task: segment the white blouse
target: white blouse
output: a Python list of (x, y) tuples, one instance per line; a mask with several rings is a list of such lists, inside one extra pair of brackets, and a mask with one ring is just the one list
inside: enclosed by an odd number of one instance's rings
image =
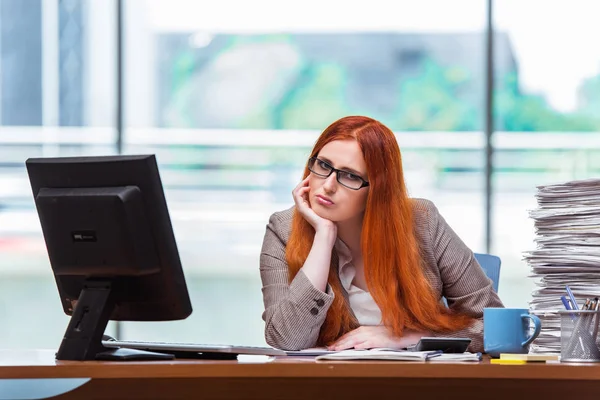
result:
[(352, 284), (353, 279), (356, 275), (356, 269), (352, 263), (352, 257), (348, 247), (338, 238), (335, 245), (339, 258), (339, 275), (342, 285), (348, 294), (350, 306), (356, 317), (360, 325), (382, 325), (382, 317), (380, 309), (373, 299), (370, 293)]

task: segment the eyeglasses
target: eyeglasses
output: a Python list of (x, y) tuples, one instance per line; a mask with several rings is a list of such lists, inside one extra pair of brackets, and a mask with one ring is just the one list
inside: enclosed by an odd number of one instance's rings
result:
[(308, 168), (311, 172), (320, 177), (325, 178), (329, 177), (334, 172), (336, 172), (336, 180), (342, 185), (353, 190), (358, 190), (369, 185), (369, 183), (359, 176), (353, 173), (346, 171), (337, 169), (328, 163), (315, 157), (309, 158)]

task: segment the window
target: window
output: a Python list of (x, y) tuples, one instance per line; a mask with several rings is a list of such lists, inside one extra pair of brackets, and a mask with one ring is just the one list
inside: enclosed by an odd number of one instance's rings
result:
[(600, 147), (596, 137), (600, 128), (600, 52), (590, 45), (600, 30), (593, 16), (600, 12), (600, 4), (592, 0), (572, 2), (564, 1), (549, 2), (538, 0), (523, 2), (505, 0), (495, 2), (494, 13), (497, 33), (512, 51), (514, 59), (509, 65), (502, 63), (501, 48), (497, 49), (495, 64), (496, 70), (494, 93), (496, 126), (493, 183), (494, 187), (493, 210), (493, 251), (501, 257), (503, 262), (500, 289), (500, 294), (507, 306), (526, 306), (534, 286), (532, 280), (526, 279), (530, 267), (520, 258), (524, 251), (535, 249), (533, 223), (528, 217), (527, 211), (538, 207), (534, 196), (536, 186), (598, 176), (600, 169)]
[(208, 4), (192, 1), (126, 1), (126, 58), (125, 62), (126, 106), (125, 152), (152, 152), (158, 155), (173, 223), (195, 310), (188, 320), (172, 323), (123, 323), (123, 336), (129, 339), (164, 340), (264, 344), (258, 255), (270, 213), (292, 206), (291, 190), (297, 184), (317, 135), (333, 121), (345, 115), (364, 114), (381, 120), (396, 132), (402, 151), (410, 194), (432, 199), (452, 226), (474, 250), (484, 250), (483, 146), (484, 42), (484, 2), (470, 1), (379, 2), (369, 7), (340, 1), (289, 3), (270, 1), (224, 1)]
[(63, 314), (48, 258), (25, 167), (25, 160), (30, 157), (41, 157), (115, 154), (116, 133), (114, 129), (115, 108), (115, 24), (113, 3), (101, 1), (15, 0), (0, 0), (0, 161), (0, 290), (0, 316), (3, 328), (0, 337), (6, 347), (17, 348), (29, 347), (48, 348), (58, 346), (69, 319)]
[[(474, 251), (484, 251), (483, 128), (485, 2), (473, 0), (376, 1), (368, 6), (340, 1), (306, 1), (294, 3), (263, 0), (204, 2), (193, 0), (123, 0), (123, 62), (124, 106), (123, 153), (156, 153), (194, 309), (192, 316), (184, 321), (161, 323), (124, 323), (119, 326), (121, 339), (264, 345), (258, 253), (270, 213), (292, 206), (291, 189), (296, 185), (318, 133), (336, 119), (353, 113), (376, 117), (395, 131), (401, 148), (410, 195), (432, 199), (453, 228)], [(0, 314), (4, 325), (0, 338), (9, 347), (56, 347), (69, 321), (61, 310), (24, 167), (27, 157), (115, 154), (120, 133), (115, 131), (117, 82), (117, 18), (115, 2), (82, 0), (0, 0), (0, 257)], [(510, 72), (517, 73), (514, 50), (508, 41), (498, 44), (498, 61)]]

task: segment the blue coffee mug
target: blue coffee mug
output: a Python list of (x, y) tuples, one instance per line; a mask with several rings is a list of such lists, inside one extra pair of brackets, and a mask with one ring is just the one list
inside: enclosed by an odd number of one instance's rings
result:
[[(498, 308), (484, 308), (484, 351), (493, 357), (499, 357), (501, 353), (520, 353), (525, 354), (529, 352), (529, 344), (539, 335), (541, 328), (541, 320), (536, 316), (530, 315), (528, 309)], [(530, 336), (530, 321), (534, 323), (534, 332)]]

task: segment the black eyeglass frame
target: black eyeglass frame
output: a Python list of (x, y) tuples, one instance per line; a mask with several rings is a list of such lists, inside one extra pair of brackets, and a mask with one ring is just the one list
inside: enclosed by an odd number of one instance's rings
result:
[[(309, 159), (307, 166), (310, 172), (320, 177), (325, 178), (329, 177), (334, 171), (336, 174), (336, 179), (338, 183), (347, 188), (353, 190), (359, 190), (365, 187), (369, 187), (369, 182), (365, 180), (357, 174), (351, 172), (338, 169), (334, 168), (331, 164), (318, 158), (318, 157), (314, 156)], [(357, 188), (350, 187), (340, 181), (340, 172), (354, 175), (363, 182), (361, 186)], [(328, 174), (323, 174), (313, 171), (312, 167), (317, 161), (322, 163), (328, 166), (330, 170)]]

